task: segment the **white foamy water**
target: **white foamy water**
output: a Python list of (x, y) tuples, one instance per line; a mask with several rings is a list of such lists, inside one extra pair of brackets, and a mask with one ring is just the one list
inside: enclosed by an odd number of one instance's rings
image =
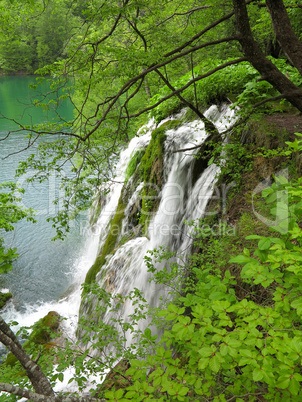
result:
[[(179, 253), (189, 252), (193, 240), (185, 222), (198, 219), (204, 216), (206, 206), (213, 193), (219, 168), (214, 164), (205, 168), (198, 178), (194, 178), (195, 156), (199, 149), (182, 152), (173, 152), (182, 149), (187, 149), (203, 143), (207, 136), (204, 129), (204, 124), (199, 120), (182, 125), (176, 129), (166, 131), (164, 167), (164, 184), (161, 190), (157, 190), (160, 201), (158, 209), (151, 219), (147, 235), (133, 238), (118, 248), (113, 255), (109, 255), (96, 279), (99, 285), (110, 293), (125, 296), (132, 290), (136, 288), (142, 291), (150, 306), (154, 307), (159, 305), (161, 297), (166, 298), (169, 289), (149, 281), (151, 276), (144, 261), (147, 251), (162, 246)], [(213, 106), (206, 112), (206, 116), (214, 122), (219, 131), (223, 131), (233, 123), (235, 112), (226, 106), (219, 110), (217, 106)], [(138, 205), (144, 183), (139, 183), (129, 198), (121, 233), (120, 238), (125, 235), (131, 226), (129, 214), (134, 205)], [(134, 313), (135, 306), (129, 300), (119, 309), (119, 317), (127, 323), (129, 315)], [(129, 156), (139, 147), (137, 138), (130, 142), (128, 152), (121, 156), (125, 162), (123, 166), (127, 165), (126, 160), (130, 160)], [(88, 318), (90, 313), (97, 304), (97, 299), (92, 296), (89, 305), (82, 305), (82, 314)], [(103, 318), (103, 322), (110, 323), (114, 316), (108, 310)], [(131, 345), (133, 335), (129, 332), (126, 336), (125, 348)], [(147, 131), (147, 133), (140, 137), (142, 142), (149, 142), (151, 133)], [(143, 329), (148, 323), (142, 321), (139, 328)]]
[[(166, 132), (164, 168), (163, 176), (164, 182), (163, 187), (158, 191), (159, 205), (157, 212), (153, 215), (146, 235), (139, 234), (137, 238), (132, 238), (108, 256), (105, 264), (96, 279), (99, 285), (111, 293), (125, 296), (135, 288), (140, 289), (151, 306), (158, 306), (161, 297), (167, 297), (168, 289), (163, 286), (159, 287), (149, 280), (151, 276), (144, 261), (147, 251), (162, 246), (179, 253), (188, 252), (192, 244), (192, 236), (184, 222), (198, 219), (204, 216), (206, 206), (213, 193), (219, 168), (214, 164), (206, 167), (199, 177), (194, 177), (195, 156), (199, 149), (183, 152), (173, 152), (182, 149), (187, 149), (203, 143), (207, 136), (202, 122), (195, 121)], [(52, 310), (56, 311), (68, 320), (64, 321), (65, 332), (69, 338), (74, 339), (81, 300), (81, 289), (80, 285), (84, 280), (87, 272), (104, 244), (110, 228), (110, 223), (115, 214), (125, 178), (125, 172), (129, 162), (136, 150), (146, 147), (150, 141), (155, 124), (152, 120), (129, 144), (128, 148), (122, 152), (116, 170), (116, 176), (112, 182), (110, 193), (103, 197), (101, 213), (92, 231), (87, 230), (87, 236), (90, 236), (84, 248), (83, 257), (76, 262), (71, 270), (74, 285), (69, 294), (57, 302), (29, 305), (26, 314), (20, 314), (9, 307), (3, 316), (7, 320), (13, 320), (27, 326), (32, 324)], [(223, 131), (232, 124), (235, 118), (235, 112), (226, 106), (221, 109), (213, 105), (205, 115), (214, 122), (219, 131)], [(139, 183), (129, 197), (121, 232), (119, 238), (125, 235), (131, 226), (129, 219), (130, 212), (139, 199), (144, 183)], [(128, 300), (119, 311), (120, 317), (126, 322), (135, 309)], [(63, 383), (58, 383), (57, 388), (72, 391), (76, 389), (73, 384), (67, 385), (67, 381), (72, 375), (72, 369), (67, 372)], [(89, 305), (82, 304), (82, 315), (88, 314), (98, 302), (93, 295)], [(109, 323), (113, 317), (108, 311), (103, 318), (105, 322)], [(129, 332), (126, 339), (125, 348), (132, 343), (132, 336)], [(141, 322), (141, 330), (148, 322)]]

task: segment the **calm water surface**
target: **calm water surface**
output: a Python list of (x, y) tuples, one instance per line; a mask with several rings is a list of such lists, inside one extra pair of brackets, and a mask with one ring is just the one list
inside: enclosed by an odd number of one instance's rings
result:
[[(59, 179), (53, 175), (45, 183), (28, 184), (25, 179), (31, 176), (33, 172), (28, 172), (23, 177), (16, 179), (14, 177), (19, 161), (24, 160), (30, 154), (37, 151), (33, 148), (24, 152), (6, 156), (24, 148), (26, 141), (21, 133), (13, 133), (4, 141), (0, 142), (0, 182), (17, 179), (26, 192), (22, 202), (24, 206), (34, 208), (37, 212), (36, 218), (38, 222), (34, 224), (24, 221), (18, 223), (15, 231), (5, 235), (6, 242), (9, 246), (17, 247), (20, 257), (14, 265), (14, 269), (8, 275), (0, 275), (0, 288), (9, 288), (13, 295), (13, 307), (19, 311), (26, 310), (27, 306), (40, 302), (48, 302), (59, 298), (72, 282), (72, 270), (83, 250), (84, 239), (81, 234), (87, 218), (84, 216), (76, 222), (66, 240), (53, 242), (50, 239), (56, 234), (50, 223), (46, 222), (46, 218), (54, 216), (59, 208), (52, 203), (59, 190)], [(16, 128), (15, 123), (11, 119), (20, 121), (24, 124), (37, 123), (54, 119), (58, 111), (66, 120), (71, 119), (73, 114), (72, 105), (66, 102), (60, 105), (58, 110), (45, 112), (31, 105), (31, 100), (39, 98), (39, 92), (29, 89), (29, 84), (35, 83), (35, 77), (0, 77), (0, 138), (5, 136), (8, 131)], [(47, 83), (43, 83), (42, 90), (45, 94), (49, 89)], [(65, 173), (69, 175), (68, 166)]]

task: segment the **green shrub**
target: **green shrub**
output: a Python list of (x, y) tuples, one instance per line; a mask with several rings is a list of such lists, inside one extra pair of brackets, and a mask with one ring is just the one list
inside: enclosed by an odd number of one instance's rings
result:
[[(242, 107), (248, 107), (267, 98), (274, 96), (278, 94), (268, 82), (259, 80), (261, 78), (259, 73), (246, 61), (236, 65), (231, 65), (207, 77), (196, 82), (196, 89), (197, 99), (195, 99), (195, 91), (194, 84), (182, 92), (182, 96), (186, 99), (195, 104), (197, 103), (200, 108), (205, 108), (214, 103), (220, 102), (229, 98), (235, 99), (235, 105)], [(170, 115), (177, 112), (185, 105), (175, 96), (160, 104), (149, 114), (154, 117), (157, 122)], [(271, 58), (271, 61), (299, 87), (302, 83), (302, 78), (298, 71), (284, 60)], [(204, 74), (220, 65), (225, 64), (226, 60), (216, 60), (200, 64), (194, 68), (194, 77)], [(150, 105), (155, 104), (157, 101), (166, 96), (172, 91), (165, 85), (156, 95), (151, 98)], [(173, 83), (174, 88), (180, 88), (186, 85), (192, 78), (192, 72), (186, 74), (180, 79)]]

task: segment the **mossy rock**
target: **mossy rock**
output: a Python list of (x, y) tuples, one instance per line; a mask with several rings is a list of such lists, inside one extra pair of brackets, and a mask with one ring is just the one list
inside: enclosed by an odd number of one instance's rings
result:
[(4, 306), (7, 302), (9, 300), (12, 298), (12, 294), (10, 292), (4, 293), (5, 292), (0, 292), (0, 309), (4, 307)]
[(141, 195), (142, 201), (140, 215), (138, 222), (143, 229), (143, 233), (147, 233), (149, 222), (151, 217), (158, 208), (160, 201), (158, 197), (163, 185), (164, 177), (163, 179), (164, 161), (164, 145), (166, 138), (166, 131), (170, 129), (174, 129), (180, 125), (179, 121), (175, 120), (173, 121), (168, 121), (152, 132), (151, 140), (142, 159), (139, 167), (140, 175), (140, 180), (144, 182), (144, 186)]
[(45, 317), (40, 320), (34, 325), (34, 329), (29, 338), (31, 341), (37, 344), (47, 344), (51, 339), (51, 334), (56, 333), (57, 333), (59, 327), (60, 321), (60, 316), (57, 312), (53, 311), (50, 311)]
[(136, 150), (132, 156), (131, 154), (131, 158), (128, 165), (126, 169), (125, 176), (125, 183), (127, 183), (130, 178), (131, 178), (140, 162), (146, 150), (143, 148)]
[[(51, 311), (44, 317), (34, 324), (34, 328), (27, 341), (23, 344), (23, 348), (26, 350), (32, 347), (32, 344), (39, 345), (44, 345), (46, 350), (48, 350), (52, 347), (49, 343), (53, 334), (58, 332), (60, 321), (60, 316), (57, 312)], [(2, 364), (7, 365), (13, 367), (18, 363), (18, 359), (11, 353), (8, 353), (6, 359)], [(27, 374), (21, 370), (19, 375), (24, 376)]]
[(114, 218), (111, 221), (109, 234), (99, 256), (97, 257), (95, 262), (89, 270), (86, 275), (85, 284), (88, 285), (95, 281), (97, 275), (100, 271), (106, 260), (106, 257), (114, 251), (116, 245), (117, 245), (120, 233), (121, 233), (122, 223), (125, 216), (125, 210), (127, 203), (123, 199), (123, 191), (122, 191)]

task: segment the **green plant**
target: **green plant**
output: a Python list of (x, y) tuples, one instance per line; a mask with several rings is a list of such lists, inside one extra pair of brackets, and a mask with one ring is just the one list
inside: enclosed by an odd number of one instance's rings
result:
[[(278, 225), (272, 228), (280, 237), (252, 235), (246, 239), (259, 241), (254, 250), (245, 248), (243, 253), (231, 259), (232, 264), (242, 264), (240, 279), (251, 288), (244, 298), (238, 298), (236, 291), (238, 281), (228, 269), (221, 271), (221, 265), (226, 263), (221, 256), (210, 264), (211, 258), (196, 257), (191, 268), (195, 275), (196, 281), (194, 290), (187, 288), (185, 294), (168, 303), (167, 308), (157, 313), (165, 321), (165, 330), (156, 349), (156, 354), (148, 356), (145, 360), (130, 360), (131, 368), (125, 373), (131, 376), (133, 384), (117, 395), (112, 391), (105, 394), (108, 400), (148, 400), (152, 398), (162, 400), (198, 400), (204, 398), (219, 401), (224, 401), (233, 398), (240, 400), (261, 397), (267, 400), (281, 401), (285, 399), (298, 400), (301, 396), (300, 386), (302, 368), (300, 357), (302, 353), (301, 319), (302, 315), (302, 282), (301, 253), (302, 231), (299, 225), (302, 217), (301, 186), (302, 179), (296, 182), (288, 182), (282, 177), (263, 194), (269, 204), (275, 202), (277, 195), (280, 191), (288, 191), (288, 212), (279, 208)], [(256, 285), (267, 292), (265, 301), (254, 302), (253, 294)], [(219, 254), (219, 247), (209, 245), (216, 258)]]

